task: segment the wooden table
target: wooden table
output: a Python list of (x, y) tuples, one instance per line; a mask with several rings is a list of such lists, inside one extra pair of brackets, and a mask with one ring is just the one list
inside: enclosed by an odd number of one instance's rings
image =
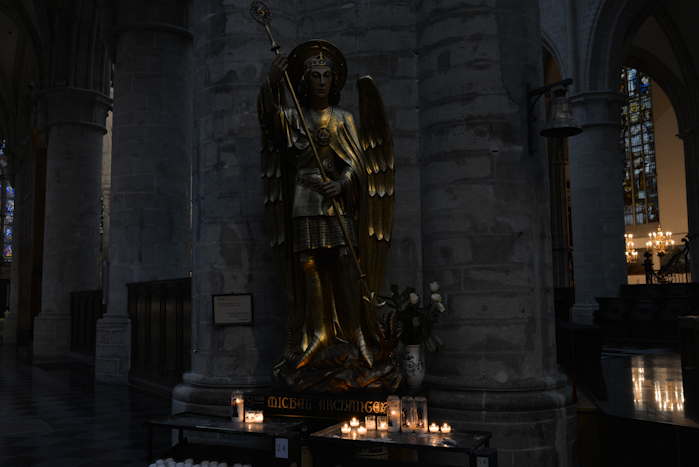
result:
[(462, 432), (456, 432), (448, 434), (434, 433), (414, 433), (379, 431), (374, 430), (368, 431), (366, 435), (348, 434), (342, 434), (340, 430), (341, 424), (337, 424), (311, 434), (309, 440), (314, 453), (328, 452), (331, 448), (335, 448), (332, 454), (336, 462), (339, 455), (339, 450), (345, 448), (370, 447), (394, 447), (409, 448), (421, 451), (431, 451), (440, 450), (444, 452), (461, 453), (467, 455), (466, 466), (468, 464), (470, 456), (480, 449), (489, 447), (491, 433), (482, 431)]

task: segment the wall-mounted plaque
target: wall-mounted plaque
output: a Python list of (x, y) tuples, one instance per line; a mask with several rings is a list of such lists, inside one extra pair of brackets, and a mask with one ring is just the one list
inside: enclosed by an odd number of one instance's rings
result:
[(214, 325), (253, 325), (253, 303), (252, 294), (221, 294), (212, 296), (213, 316)]

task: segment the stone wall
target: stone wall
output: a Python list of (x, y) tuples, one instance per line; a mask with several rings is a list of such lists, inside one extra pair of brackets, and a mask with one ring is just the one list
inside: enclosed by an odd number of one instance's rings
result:
[[(193, 271), (192, 372), (185, 375), (185, 383), (210, 386), (209, 392), (221, 390), (220, 395), (211, 396), (184, 386), (175, 391), (175, 409), (182, 404), (215, 404), (225, 397), (226, 387), (259, 387), (269, 383), (272, 364), (280, 354), (285, 322), (281, 276), (275, 266), (263, 227), (263, 196), (260, 175), (260, 136), (258, 126), (256, 100), (260, 84), (267, 74), (272, 58), (264, 31), (249, 15), (249, 5), (234, 1), (195, 2), (192, 14), (194, 38), (194, 142), (192, 179), (193, 185)], [(255, 326), (214, 327), (212, 320), (212, 294), (253, 293)], [(285, 2), (273, 10), (275, 36), (287, 51), (296, 40), (296, 2)]]
[(393, 133), (396, 161), (396, 188), (394, 230), (385, 278), (385, 286), (395, 283), (404, 286), (413, 286), (420, 290), (422, 282), (422, 244), (420, 230), (421, 223), (419, 154), (417, 44), (416, 3), (403, 0), (393, 0), (377, 2), (339, 2), (332, 0), (307, 0), (301, 6), (299, 22), (298, 42), (319, 38), (331, 41), (345, 54), (348, 62), (348, 80), (342, 95), (341, 106), (353, 112), (358, 122), (356, 79), (365, 75), (372, 75), (381, 93)]

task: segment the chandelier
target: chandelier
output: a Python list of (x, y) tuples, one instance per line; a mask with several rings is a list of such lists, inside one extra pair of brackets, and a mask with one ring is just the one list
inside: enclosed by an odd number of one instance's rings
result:
[(635, 245), (633, 241), (633, 234), (627, 233), (629, 234), (624, 234), (625, 242), (625, 255), (627, 263), (632, 263), (636, 261), (638, 257), (638, 253), (635, 249)]
[(662, 255), (666, 253), (667, 249), (674, 246), (674, 240), (672, 240), (672, 232), (663, 232), (660, 226), (658, 226), (657, 230), (648, 234), (650, 240), (646, 243), (646, 247), (655, 251), (658, 255)]

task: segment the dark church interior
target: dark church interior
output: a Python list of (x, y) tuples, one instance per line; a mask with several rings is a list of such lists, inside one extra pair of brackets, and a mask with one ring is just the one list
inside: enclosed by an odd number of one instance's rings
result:
[(699, 132), (699, 2), (685, 0), (0, 0), (0, 467), (348, 467), (353, 466), (586, 467), (699, 466), (699, 284)]

